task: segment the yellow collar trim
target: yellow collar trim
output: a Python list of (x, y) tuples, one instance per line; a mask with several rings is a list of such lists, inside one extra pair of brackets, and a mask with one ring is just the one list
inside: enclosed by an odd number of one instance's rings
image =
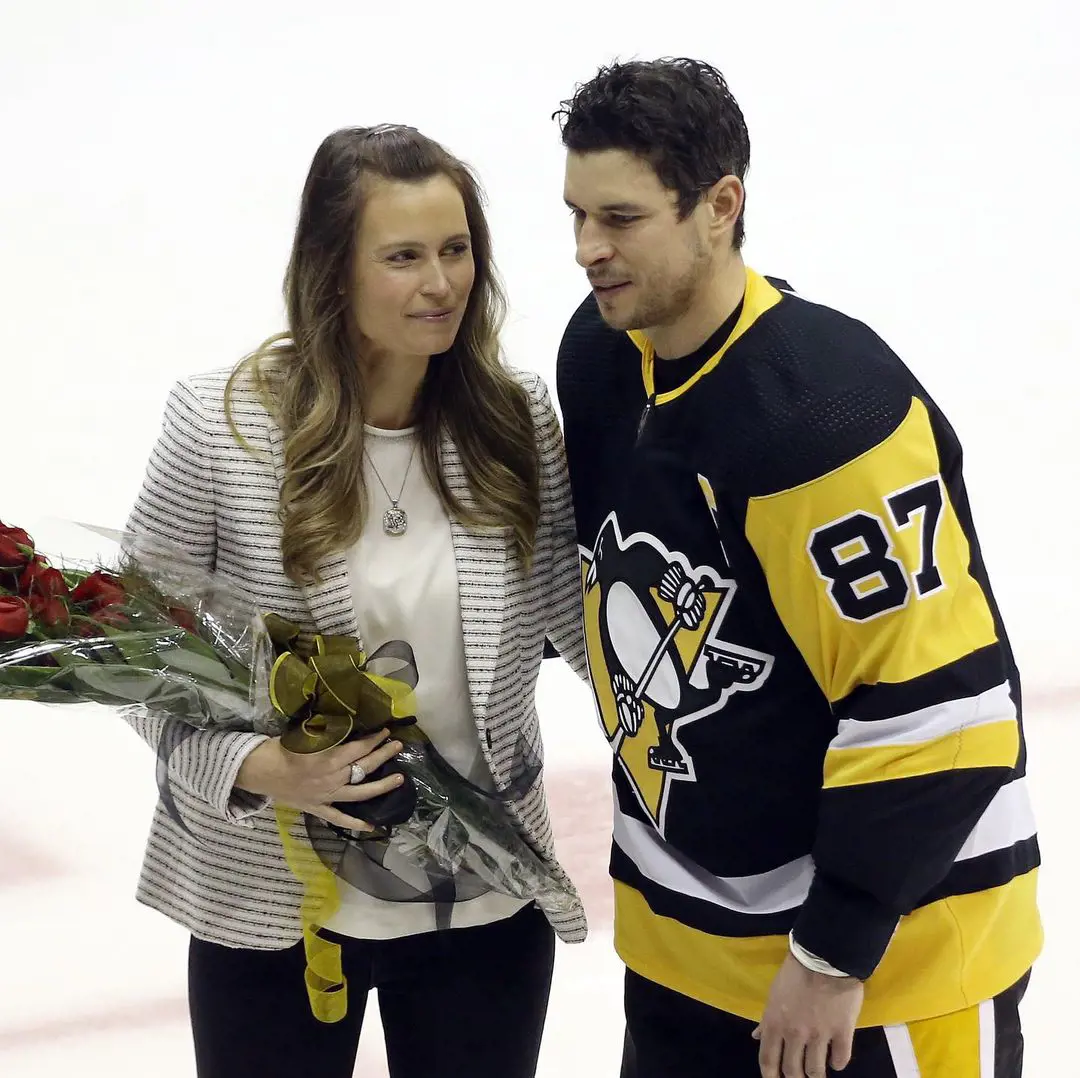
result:
[[(782, 294), (763, 277), (748, 267), (746, 271), (746, 286), (741, 314), (733, 330), (720, 349), (707, 360), (702, 365), (691, 377), (678, 387), (655, 397), (655, 405), (667, 403), (686, 392), (702, 378), (716, 367), (729, 349), (765, 312), (780, 302)], [(651, 341), (639, 330), (630, 330), (628, 334), (642, 354), (642, 376), (647, 396), (652, 400), (655, 392), (654, 374), (655, 352)]]

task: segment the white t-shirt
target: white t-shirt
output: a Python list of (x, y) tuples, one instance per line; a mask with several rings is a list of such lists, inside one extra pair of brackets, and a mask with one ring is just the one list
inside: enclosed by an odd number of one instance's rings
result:
[[(419, 676), (415, 694), (418, 721), (443, 758), (471, 781), (494, 788), (485, 766), (471, 706), (465, 662), (458, 584), (450, 521), (423, 468), (416, 429), (387, 430), (366, 426), (365, 478), (369, 497), (364, 532), (349, 554), (351, 588), (360, 637), (369, 655), (388, 640), (401, 639), (412, 645)], [(434, 906), (428, 903), (384, 901), (337, 880), (342, 907), (324, 926), (332, 931), (355, 938), (386, 939), (435, 930)], [(495, 892), (454, 904), (451, 927), (467, 927), (496, 921), (514, 914), (527, 903)], [(383, 532), (383, 513), (391, 504), (378, 477), (409, 518), (405, 533), (394, 537)], [(425, 878), (391, 853), (386, 863), (423, 888)]]

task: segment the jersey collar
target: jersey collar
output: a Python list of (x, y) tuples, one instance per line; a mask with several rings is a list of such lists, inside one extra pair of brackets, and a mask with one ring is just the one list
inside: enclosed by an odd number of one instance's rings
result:
[(764, 313), (780, 302), (783, 294), (763, 277), (748, 267), (746, 271), (746, 287), (744, 295), (742, 312), (731, 333), (718, 351), (706, 360), (696, 372), (675, 389), (655, 396), (654, 377), (655, 353), (652, 344), (641, 330), (631, 330), (627, 333), (642, 354), (642, 375), (647, 397), (658, 405), (669, 402), (686, 392), (702, 378), (716, 367), (728, 350), (757, 320)]

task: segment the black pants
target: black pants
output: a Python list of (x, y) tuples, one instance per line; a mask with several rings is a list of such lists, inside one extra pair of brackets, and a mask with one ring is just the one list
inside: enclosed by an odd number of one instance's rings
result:
[(368, 991), (377, 989), (391, 1078), (533, 1078), (547, 1009), (554, 959), (554, 934), (540, 910), (531, 904), (513, 917), (489, 925), (435, 932), (382, 942), (333, 937), (342, 947), (343, 971), (348, 983), (348, 1013), (340, 1023), (322, 1024), (311, 1015), (304, 983), (305, 956), (301, 944), (280, 952), (233, 949), (192, 938), (189, 954), (189, 998), (198, 1078), (346, 1078), (352, 1076)]
[[(918, 1072), (921, 1078), (955, 1078), (956, 1073), (990, 1073), (996, 1078), (1022, 1078), (1023, 1043), (1018, 1008), (1028, 982), (1027, 974), (1021, 981), (981, 1007), (904, 1026), (858, 1029), (855, 1034), (851, 1063), (841, 1074), (845, 1078), (903, 1078)], [(757, 1024), (715, 1009), (649, 981), (628, 970), (625, 984), (626, 1032), (621, 1076), (630, 1078), (760, 1078), (758, 1059), (759, 1044), (750, 1035)], [(993, 1046), (994, 1058), (988, 1069), (980, 1071), (980, 1050), (983, 1043)]]

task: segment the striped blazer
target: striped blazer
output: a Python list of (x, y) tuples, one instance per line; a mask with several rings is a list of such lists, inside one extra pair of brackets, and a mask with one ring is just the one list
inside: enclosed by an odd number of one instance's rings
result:
[[(250, 450), (240, 446), (227, 424), (223, 393), (230, 372), (219, 371), (179, 381), (169, 393), (163, 423), (127, 528), (175, 543), (200, 566), (214, 570), (257, 609), (277, 612), (311, 632), (357, 635), (345, 552), (332, 556), (320, 566), (321, 584), (300, 587), (284, 575), (278, 502), (284, 467), (283, 434), (241, 379), (233, 393), (234, 419)], [(533, 695), (547, 637), (581, 676), (585, 676), (576, 541), (562, 437), (546, 386), (536, 374), (517, 374), (529, 396), (539, 448), (542, 507), (533, 563), (527, 573), (512, 545), (510, 528), (472, 529), (452, 519), (468, 682), (483, 754), (497, 785), (506, 786), (520, 734), (543, 751)], [(190, 831), (177, 826), (159, 801), (155, 811), (136, 897), (201, 938), (237, 948), (280, 949), (300, 939), (300, 884), (286, 866), (274, 814), (265, 799), (232, 789), (242, 760), (264, 738), (255, 733), (198, 731), (171, 756), (170, 777), (176, 804)], [(564, 882), (570, 882), (556, 860), (542, 775), (512, 810), (518, 828)], [(578, 942), (586, 935), (585, 915), (576, 894), (572, 910), (544, 910), (562, 940)], [(467, 507), (472, 498), (455, 444), (444, 436), (440, 460), (450, 487)], [(128, 719), (154, 749), (166, 722), (162, 714), (143, 710)]]

